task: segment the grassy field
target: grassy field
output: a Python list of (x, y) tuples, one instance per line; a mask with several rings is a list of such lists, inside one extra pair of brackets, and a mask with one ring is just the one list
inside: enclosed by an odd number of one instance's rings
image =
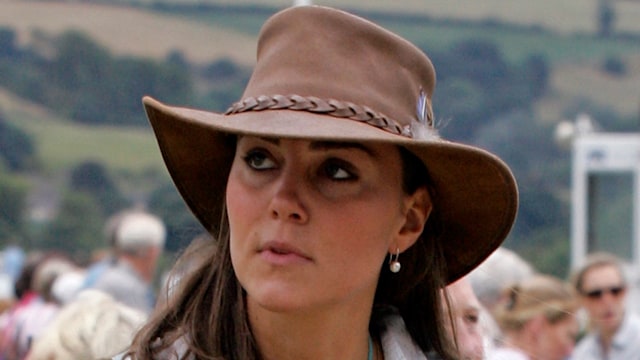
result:
[[(598, 0), (540, 0), (536, 1), (524, 0), (406, 0), (384, 1), (356, 0), (314, 0), (314, 4), (330, 6), (346, 9), (360, 9), (368, 11), (377, 11), (428, 15), (437, 18), (479, 20), (484, 19), (494, 19), (524, 25), (536, 25), (562, 32), (593, 32), (596, 28), (596, 21)], [(617, 11), (617, 28), (622, 31), (635, 32), (640, 32), (640, 24), (637, 20), (640, 16), (640, 2), (636, 0), (625, 0), (615, 2), (615, 7)], [(170, 3), (195, 4), (206, 4), (251, 5), (256, 4), (273, 6), (282, 8), (293, 4), (294, 0), (171, 0)]]
[[(374, 21), (402, 35), (428, 51), (444, 51), (460, 40), (472, 38), (486, 39), (499, 46), (507, 58), (515, 62), (520, 62), (532, 54), (542, 54), (548, 61), (578, 63), (607, 56), (623, 56), (640, 53), (640, 41), (611, 39), (594, 37), (589, 34), (565, 33), (551, 31), (547, 28), (534, 31), (520, 23), (510, 28), (501, 26), (483, 26), (481, 22), (464, 23), (455, 21), (456, 17), (431, 21), (378, 16), (371, 13), (364, 13), (365, 17), (375, 16)], [(268, 16), (264, 12), (233, 14), (223, 12), (195, 10), (186, 10), (182, 12), (172, 9), (172, 14), (191, 21), (195, 20), (213, 27), (221, 27), (253, 37), (257, 35), (261, 25)], [(282, 2), (272, 1), (265, 1), (265, 3), (279, 3), (283, 7)], [(637, 9), (640, 10), (640, 2)], [(432, 13), (427, 14), (430, 18)]]
[[(620, 77), (613, 76), (600, 71), (600, 64), (595, 63), (577, 64), (560, 64), (555, 67), (550, 85), (551, 89), (542, 101), (538, 102), (538, 113), (541, 120), (550, 122), (562, 120), (563, 116), (561, 109), (571, 102), (581, 99), (588, 99), (600, 107), (613, 109), (622, 115), (637, 118), (640, 125), (640, 54), (627, 58), (627, 74)], [(606, 119), (594, 119), (600, 122), (606, 131)]]
[(243, 34), (213, 25), (206, 25), (201, 23), (127, 7), (119, 7), (84, 3), (62, 2), (42, 2), (0, 0), (0, 26), (7, 26), (16, 30), (22, 44), (29, 43), (35, 30), (54, 35), (72, 29), (83, 31), (95, 40), (108, 48), (116, 55), (130, 55), (150, 57), (163, 57), (173, 50), (179, 50), (189, 59), (196, 62), (207, 62), (220, 57), (227, 57), (246, 64), (253, 64), (255, 51), (255, 37)]
[[(165, 56), (169, 51), (178, 49), (194, 61), (207, 61), (224, 55), (244, 63), (253, 63), (255, 44), (255, 35), (264, 17), (216, 15), (207, 14), (210, 20), (205, 24), (187, 19), (149, 12), (136, 8), (85, 3), (0, 0), (0, 26), (8, 26), (18, 30), (22, 43), (29, 41), (34, 30), (55, 34), (70, 29), (82, 30), (117, 54), (129, 54), (145, 56)], [(597, 0), (564, 0), (560, 2), (549, 0), (532, 1), (524, 0), (443, 0), (399, 0), (391, 2), (374, 2), (362, 0), (326, 0), (313, 3), (360, 11), (375, 11), (408, 14), (421, 14), (437, 19), (459, 19), (480, 20), (493, 19), (520, 25), (534, 25), (562, 33), (581, 32), (591, 33), (596, 30)], [(640, 1), (617, 1), (617, 30), (640, 33)], [(282, 8), (290, 5), (293, 1), (269, 0), (259, 2), (247, 0), (198, 0), (198, 3), (229, 4), (257, 4)], [(451, 38), (452, 29), (444, 27), (437, 35), (444, 42)], [(196, 3), (190, 0), (174, 0), (173, 3)]]
[(430, 49), (438, 51), (446, 50), (458, 42), (465, 39), (484, 39), (497, 45), (508, 59), (517, 63), (522, 61), (533, 54), (541, 54), (552, 63), (579, 63), (612, 55), (621, 56), (640, 53), (640, 42), (633, 42), (613, 41), (608, 39), (557, 34), (543, 31), (538, 32), (518, 30), (507, 31), (500, 27), (485, 27), (463, 26), (452, 24), (432, 24), (426, 25), (389, 23), (381, 22), (387, 27), (401, 34), (428, 51)]
[(55, 173), (66, 170), (79, 163), (90, 160), (97, 160), (119, 173), (131, 176), (143, 175), (147, 173), (161, 173), (165, 171), (151, 128), (135, 129), (112, 127), (82, 126), (63, 119), (54, 117), (47, 111), (34, 104), (20, 99), (0, 89), (0, 106), (7, 120), (24, 130), (33, 137), (45, 171), (49, 173)]
[[(187, 17), (156, 13), (136, 8), (72, 2), (43, 2), (8, 0), (0, 0), (0, 26), (8, 26), (17, 30), (22, 44), (31, 40), (35, 30), (54, 35), (69, 29), (82, 30), (116, 54), (127, 54), (139, 56), (163, 57), (173, 50), (179, 50), (193, 61), (204, 62), (225, 56), (246, 64), (254, 63), (256, 34), (266, 15), (215, 13), (192, 13)], [(621, 52), (640, 51), (640, 44), (625, 44), (603, 41), (599, 44), (590, 39), (582, 41), (567, 38), (568, 33), (575, 31), (594, 32), (597, 0), (565, 0), (561, 3), (548, 0), (537, 1), (511, 0), (505, 4), (503, 0), (403, 0), (391, 2), (369, 2), (362, 0), (331, 1), (327, 0), (314, 3), (366, 11), (370, 10), (411, 14), (421, 14), (438, 19), (495, 19), (520, 25), (534, 25), (561, 32), (541, 34), (525, 33), (501, 28), (485, 29), (442, 23), (430, 24), (396, 21), (381, 23), (429, 49), (445, 47), (459, 39), (471, 36), (487, 38), (502, 45), (506, 54), (516, 60), (535, 52), (544, 52), (550, 60), (569, 58), (596, 56), (603, 51)], [(619, 30), (640, 33), (640, 2), (617, 2)], [(286, 7), (293, 1), (267, 0), (259, 3), (263, 6)], [(216, 4), (256, 4), (256, 0), (210, 1)], [(175, 4), (189, 1), (175, 0)]]

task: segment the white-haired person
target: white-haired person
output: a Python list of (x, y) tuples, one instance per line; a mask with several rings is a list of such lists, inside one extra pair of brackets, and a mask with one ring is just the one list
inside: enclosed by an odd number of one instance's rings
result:
[(114, 300), (111, 296), (101, 291), (92, 289), (82, 291), (59, 311), (55, 319), (44, 328), (40, 337), (35, 339), (25, 360), (87, 360), (108, 359), (121, 352), (128, 347), (134, 334), (142, 325), (146, 319), (146, 314)]
[(166, 229), (164, 223), (159, 217), (144, 211), (129, 211), (119, 220), (114, 232), (114, 254), (109, 266), (101, 272), (91, 287), (105, 292), (118, 301), (149, 314), (155, 306), (156, 296), (153, 283), (157, 268), (159, 259), (163, 252), (166, 235)]
[(504, 288), (532, 277), (537, 273), (532, 265), (515, 252), (505, 247), (500, 247), (495, 251), (481, 264), (476, 268), (467, 276), (479, 301), (482, 306), (480, 321), (485, 341), (485, 352), (490, 353), (502, 335), (499, 327), (491, 313), (502, 297)]
[(499, 247), (481, 264), (467, 276), (479, 300), (486, 308), (490, 309), (497, 304), (501, 297), (503, 289), (508, 286), (519, 282), (531, 277), (536, 274), (535, 268), (517, 253), (505, 247)]
[(458, 351), (450, 345), (440, 292), (443, 287), (468, 273), (502, 243), (513, 225), (518, 202), (516, 183), (509, 168), (497, 157), (478, 148), (441, 139), (435, 126), (431, 101), (435, 85), (435, 69), (427, 56), (408, 41), (369, 21), (343, 11), (319, 6), (297, 6), (282, 11), (269, 18), (259, 34), (257, 64), (241, 99), (224, 114), (165, 105), (148, 97), (143, 101), (169, 172), (182, 196), (216, 243), (202, 245), (195, 269), (182, 276), (164, 306), (158, 307), (145, 327), (138, 334), (126, 357), (133, 359), (262, 359), (266, 360), (319, 359), (369, 360), (424, 359), (432, 349), (446, 359), (458, 359)]

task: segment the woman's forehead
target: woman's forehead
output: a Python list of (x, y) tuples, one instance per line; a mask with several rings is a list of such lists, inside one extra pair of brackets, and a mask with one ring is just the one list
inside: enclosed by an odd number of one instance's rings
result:
[(242, 135), (238, 137), (239, 141), (252, 139), (267, 142), (279, 146), (288, 143), (299, 143), (306, 144), (306, 148), (313, 151), (342, 150), (360, 150), (373, 157), (378, 157), (381, 153), (397, 151), (397, 145), (393, 144), (378, 142), (364, 142), (337, 140), (293, 138), (285, 138), (267, 137), (247, 135)]

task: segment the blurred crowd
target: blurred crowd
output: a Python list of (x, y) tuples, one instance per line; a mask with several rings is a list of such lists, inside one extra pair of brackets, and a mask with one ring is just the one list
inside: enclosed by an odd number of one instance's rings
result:
[(121, 212), (111, 218), (105, 226), (109, 249), (87, 266), (80, 266), (64, 253), (33, 251), (27, 252), (16, 246), (7, 247), (0, 258), (0, 360), (109, 359), (125, 350), (130, 343), (135, 333), (144, 323), (156, 304), (156, 288), (154, 284), (159, 259), (163, 251), (166, 235), (165, 227), (160, 218), (142, 210), (134, 209)]
[[(0, 254), (0, 360), (112, 359), (125, 351), (154, 308), (166, 301), (181, 273), (189, 270), (188, 264), (177, 264), (172, 277), (157, 289), (153, 281), (158, 275), (158, 262), (164, 247), (166, 232), (163, 222), (155, 215), (136, 209), (121, 212), (111, 218), (105, 226), (109, 250), (87, 266), (80, 266), (64, 254), (52, 252), (26, 252), (18, 246), (7, 246)], [(629, 295), (634, 288), (625, 262), (609, 253), (593, 253), (566, 280), (541, 273), (515, 253), (505, 248), (500, 248), (479, 267), (465, 277), (448, 286), (443, 293), (446, 315), (451, 321), (447, 329), (466, 360), (619, 360), (640, 359), (640, 319), (629, 305)], [(203, 237), (194, 239), (194, 243), (209, 240)], [(439, 358), (436, 354), (429, 354), (430, 360)]]
[(465, 360), (628, 360), (640, 359), (640, 319), (630, 300), (631, 294), (636, 292), (635, 280), (628, 264), (612, 254), (603, 252), (589, 254), (581, 265), (573, 270), (568, 279), (562, 279), (538, 272), (533, 266), (511, 251), (501, 247), (481, 265), (464, 278), (448, 286), (448, 302), (457, 332), (452, 333)]

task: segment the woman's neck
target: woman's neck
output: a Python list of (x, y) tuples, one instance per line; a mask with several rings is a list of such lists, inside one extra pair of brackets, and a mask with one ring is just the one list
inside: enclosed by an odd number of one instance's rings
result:
[(369, 334), (368, 330), (370, 311), (359, 309), (348, 309), (293, 313), (274, 312), (263, 308), (248, 299), (249, 321), (262, 358), (266, 360), (278, 360), (301, 359), (311, 360), (318, 359), (343, 359), (364, 360), (368, 359), (369, 345)]

